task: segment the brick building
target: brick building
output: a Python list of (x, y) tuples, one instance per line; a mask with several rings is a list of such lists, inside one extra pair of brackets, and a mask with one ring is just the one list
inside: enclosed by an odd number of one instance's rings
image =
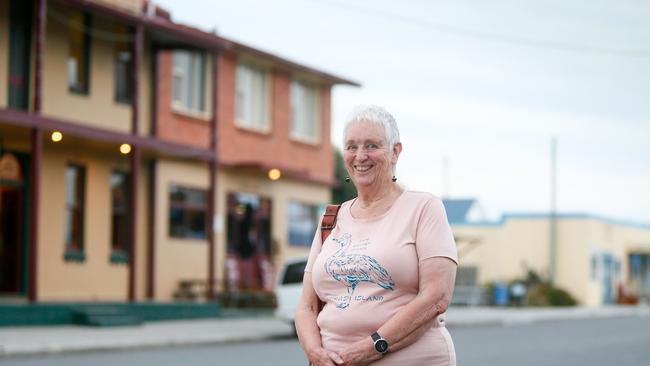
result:
[(40, 0), (34, 1), (0, 0), (0, 71), (0, 104), (0, 298), (40, 302), (59, 301), (70, 302), (171, 301), (183, 281), (203, 281), (209, 295), (226, 290), (270, 291), (276, 265), (288, 256), (306, 254), (308, 231), (313, 233), (320, 207), (329, 201), (333, 175), (333, 159), (330, 138), (330, 90), (335, 84), (358, 84), (206, 32), (172, 22), (167, 12), (141, 0)]

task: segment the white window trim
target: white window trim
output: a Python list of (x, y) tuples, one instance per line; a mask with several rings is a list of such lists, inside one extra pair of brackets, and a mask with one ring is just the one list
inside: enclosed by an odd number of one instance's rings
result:
[(290, 106), (289, 136), (291, 140), (311, 145), (320, 145), (322, 142), (322, 127), (323, 123), (322, 112), (322, 91), (318, 84), (315, 84), (303, 81), (299, 79), (295, 79), (291, 81), (290, 90), (290, 95), (292, 91), (294, 83), (300, 84), (303, 88), (309, 88), (315, 95), (315, 110), (313, 111), (313, 115), (315, 126), (315, 132), (314, 136), (307, 136), (297, 133), (294, 129), (293, 100), (291, 94), (289, 98)]
[(237, 80), (235, 80), (234, 107), (234, 117), (235, 125), (239, 128), (250, 131), (267, 134), (272, 131), (271, 106), (272, 102), (272, 76), (269, 69), (248, 63), (238, 63), (237, 66), (235, 76), (237, 79), (237, 69), (240, 67), (245, 67), (251, 70), (261, 71), (263, 73), (264, 87), (264, 97), (265, 103), (263, 113), (264, 119), (262, 122), (264, 126), (259, 126), (251, 122), (240, 119), (237, 115)]
[[(185, 80), (188, 76), (183, 68), (174, 65), (174, 56), (172, 53), (172, 85), (171, 106), (173, 112), (194, 118), (206, 121), (210, 121), (212, 116), (210, 109), (212, 104), (209, 100), (210, 91), (208, 90), (211, 86), (213, 87), (215, 81), (205, 83), (205, 89), (203, 95), (203, 102), (205, 110), (201, 110), (198, 108), (188, 108), (184, 105), (183, 100), (186, 95), (189, 91), (185, 89)], [(173, 87), (174, 81), (177, 77), (181, 80), (179, 82), (180, 94), (180, 100), (175, 99)], [(207, 56), (204, 54), (206, 75), (209, 65)], [(190, 62), (196, 62), (197, 58), (192, 56), (196, 54), (191, 52)], [(200, 83), (195, 86), (195, 93), (198, 94), (200, 86)], [(205, 75), (203, 77), (207, 78), (209, 76)]]

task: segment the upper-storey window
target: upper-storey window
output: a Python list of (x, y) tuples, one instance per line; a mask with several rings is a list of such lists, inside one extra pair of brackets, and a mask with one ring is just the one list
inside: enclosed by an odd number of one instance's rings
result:
[(236, 79), (236, 97), (235, 101), (236, 113), (236, 122), (238, 126), (263, 132), (268, 132), (271, 128), (269, 114), (269, 79), (268, 72), (261, 68), (245, 64), (239, 64), (237, 68)]
[(114, 74), (115, 80), (115, 100), (120, 103), (130, 104), (132, 101), (132, 85), (133, 69), (132, 52), (129, 41), (128, 43), (129, 32), (127, 26), (118, 25), (116, 31), (122, 39), (118, 40), (115, 45), (115, 70)]
[(70, 17), (69, 27), (68, 31), (69, 47), (68, 60), (67, 64), (68, 70), (68, 82), (69, 90), (78, 93), (87, 94), (89, 90), (90, 49), (91, 43), (90, 31), (91, 27), (91, 18), (89, 13), (75, 12)]
[(290, 96), (291, 110), (290, 135), (293, 139), (305, 142), (316, 143), (320, 142), (321, 126), (320, 99), (320, 93), (316, 85), (294, 80), (291, 85), (291, 98)]
[(206, 112), (206, 59), (205, 54), (200, 52), (180, 51), (175, 51), (173, 57), (173, 77), (172, 94), (173, 106), (180, 110), (202, 114)]

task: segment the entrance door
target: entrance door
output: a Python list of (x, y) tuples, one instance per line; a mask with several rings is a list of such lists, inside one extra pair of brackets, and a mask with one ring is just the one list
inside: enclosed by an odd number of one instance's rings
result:
[(228, 195), (228, 213), (227, 224), (228, 252), (227, 263), (229, 288), (243, 290), (262, 290), (271, 291), (273, 287), (272, 277), (271, 254), (271, 200), (251, 194), (243, 193), (233, 193)]
[(612, 254), (603, 254), (603, 278), (602, 282), (603, 286), (603, 304), (609, 304), (614, 303), (614, 262)]
[(21, 290), (22, 253), (21, 249), (22, 215), (22, 193), (20, 188), (8, 187), (0, 186), (0, 293), (19, 293)]
[(9, 64), (8, 77), (9, 85), (8, 104), (10, 108), (27, 110), (29, 103), (29, 72), (31, 41), (32, 17), (32, 1), (14, 0), (10, 0), (10, 7), (9, 57)]

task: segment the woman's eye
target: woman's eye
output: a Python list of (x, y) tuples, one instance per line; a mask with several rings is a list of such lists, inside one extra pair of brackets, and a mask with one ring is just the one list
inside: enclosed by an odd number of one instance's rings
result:
[(357, 146), (356, 148), (356, 145), (348, 145), (347, 147), (346, 145), (346, 150), (350, 151), (351, 150), (356, 150)]
[(366, 149), (371, 149), (373, 150), (378, 148), (378, 145), (376, 144), (368, 144), (367, 146), (366, 144)]

